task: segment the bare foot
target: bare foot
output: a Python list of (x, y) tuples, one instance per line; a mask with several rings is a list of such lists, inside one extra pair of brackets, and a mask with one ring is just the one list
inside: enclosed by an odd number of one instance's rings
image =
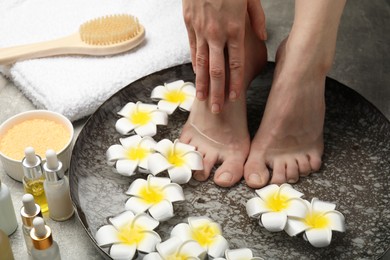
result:
[(227, 99), (223, 110), (217, 114), (212, 114), (210, 107), (210, 100), (203, 101), (195, 100), (190, 113), (188, 120), (184, 126), (180, 139), (183, 142), (188, 143), (196, 147), (203, 154), (204, 170), (195, 172), (193, 177), (200, 181), (207, 180), (214, 165), (222, 163), (216, 171), (214, 176), (214, 180), (217, 185), (224, 187), (228, 187), (233, 185), (239, 181), (243, 175), (244, 164), (249, 152), (250, 143), (250, 139), (247, 127), (247, 122), (245, 94), (246, 88), (265, 65), (267, 60), (267, 53), (264, 43), (258, 40), (252, 30), (248, 34), (248, 25), (245, 41), (246, 56), (245, 59), (245, 89), (236, 101), (231, 101)]
[[(244, 174), (248, 186), (255, 188), (262, 187), (269, 182), (278, 184), (287, 182), (292, 183), (297, 182), (300, 176), (305, 176), (320, 169), (323, 150), (323, 130), (325, 110), (325, 101), (324, 94), (326, 74), (330, 68), (332, 55), (313, 47), (310, 42), (306, 45), (300, 41), (298, 45), (293, 41), (297, 39), (287, 38), (278, 49), (274, 79), (261, 124), (252, 142), (249, 156), (245, 165)], [(272, 168), (272, 176), (268, 170)]]

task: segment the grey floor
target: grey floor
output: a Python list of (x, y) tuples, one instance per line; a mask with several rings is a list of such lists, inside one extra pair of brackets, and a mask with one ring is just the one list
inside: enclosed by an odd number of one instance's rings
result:
[[(376, 106), (386, 117), (390, 119), (390, 58), (389, 52), (390, 38), (390, 0), (369, 1), (365, 0), (348, 1), (342, 18), (338, 37), (336, 54), (333, 67), (328, 75), (355, 90)], [(100, 259), (99, 255), (77, 219), (74, 217), (69, 221), (58, 223), (48, 220), (53, 229), (58, 231), (55, 237), (61, 247), (72, 249), (62, 251), (63, 259)], [(269, 55), (269, 60), (273, 62), (278, 43), (288, 35), (293, 19), (294, 1), (288, 0), (263, 0), (262, 2), (266, 13), (269, 38), (267, 44)], [(20, 112), (34, 108), (30, 101), (6, 78), (0, 75), (0, 123)], [(22, 185), (9, 178), (0, 166), (0, 176), (2, 180), (11, 190), (16, 213), (21, 205), (20, 199), (23, 192)], [(12, 246), (16, 259), (25, 259), (26, 255), (20, 227), (11, 237)], [(84, 119), (74, 123), (77, 134), (83, 126)], [(390, 259), (390, 252), (382, 259)]]

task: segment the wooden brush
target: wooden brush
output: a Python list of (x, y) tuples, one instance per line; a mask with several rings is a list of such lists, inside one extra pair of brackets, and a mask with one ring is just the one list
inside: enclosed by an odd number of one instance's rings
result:
[(0, 64), (10, 64), (22, 60), (45, 57), (51, 56), (71, 54), (82, 55), (93, 55), (100, 56), (116, 54), (130, 50), (140, 44), (145, 39), (145, 29), (138, 21), (138, 19), (130, 15), (124, 14), (119, 15), (112, 15), (98, 18), (88, 21), (80, 26), (79, 31), (71, 35), (57, 39), (43, 42), (4, 48), (0, 48)]

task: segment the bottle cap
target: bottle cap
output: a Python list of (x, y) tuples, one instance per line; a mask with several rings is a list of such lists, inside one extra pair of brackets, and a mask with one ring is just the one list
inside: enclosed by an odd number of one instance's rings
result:
[(46, 225), (45, 224), (44, 220), (40, 217), (36, 217), (33, 221), (33, 228), (30, 232), (30, 237), (31, 237), (34, 248), (40, 250), (44, 250), (50, 247), (53, 243), (52, 233), (50, 227)]
[(33, 225), (33, 219), (38, 216), (42, 217), (40, 206), (35, 203), (34, 198), (32, 195), (27, 193), (23, 195), (22, 199), (23, 205), (20, 212), (23, 224), (28, 227), (32, 227)]
[(35, 151), (33, 147), (26, 147), (24, 152), (25, 156), (22, 161), (22, 164), (24, 172), (24, 176), (28, 178), (29, 179), (33, 179), (40, 178), (42, 174), (42, 169), (41, 165), (42, 161), (40, 157), (39, 156), (35, 154)]
[(57, 155), (55, 151), (51, 149), (50, 149), (46, 151), (46, 161), (43, 165), (43, 168), (46, 180), (50, 182), (54, 182), (60, 180), (64, 177), (64, 171), (62, 165), (62, 163), (58, 160)]

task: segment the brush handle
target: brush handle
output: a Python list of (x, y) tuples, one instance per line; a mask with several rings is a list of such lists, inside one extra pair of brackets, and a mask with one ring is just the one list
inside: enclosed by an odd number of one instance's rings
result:
[(70, 53), (73, 53), (74, 49), (80, 48), (80, 42), (78, 34), (74, 34), (69, 36), (49, 41), (18, 46), (5, 48), (0, 48), (0, 64), (2, 65), (11, 64), (17, 61), (22, 60), (37, 58), (52, 56)]

